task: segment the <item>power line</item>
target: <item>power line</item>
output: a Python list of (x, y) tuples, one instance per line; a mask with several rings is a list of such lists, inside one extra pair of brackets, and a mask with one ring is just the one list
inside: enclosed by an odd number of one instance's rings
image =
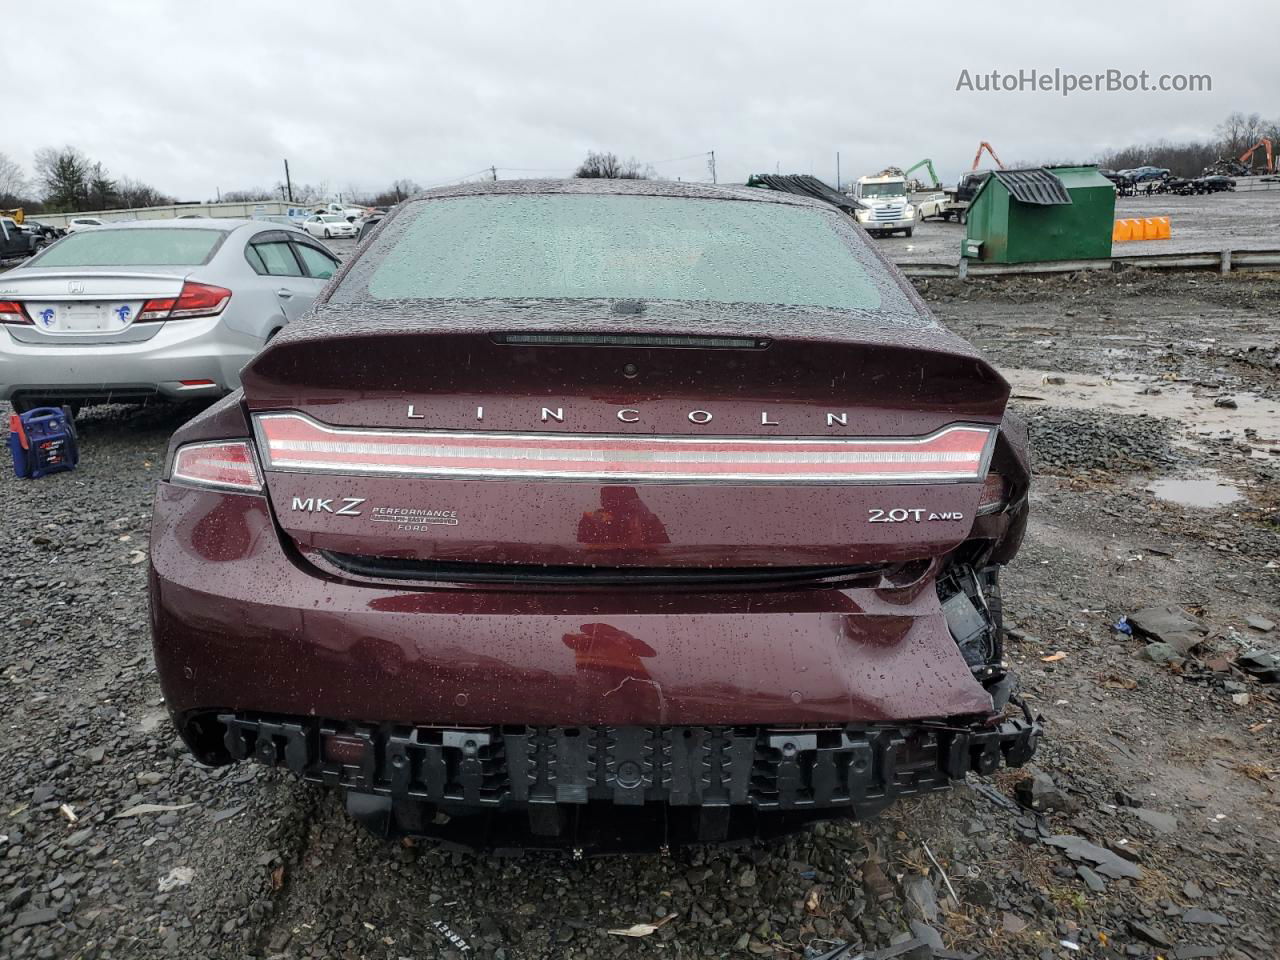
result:
[(645, 165), (658, 165), (683, 161), (707, 157), (712, 151), (702, 151), (702, 152), (680, 157), (651, 161), (645, 161)]
[(476, 171), (462, 175), (434, 182), (424, 185), (424, 189), (429, 189), (438, 186), (449, 185), (462, 182), (471, 177), (477, 176), (490, 173), (491, 168), (487, 167)]

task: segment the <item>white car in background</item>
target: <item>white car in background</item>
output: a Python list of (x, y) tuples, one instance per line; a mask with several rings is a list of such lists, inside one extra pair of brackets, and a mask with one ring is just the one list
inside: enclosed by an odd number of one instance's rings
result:
[(65, 230), (69, 234), (88, 227), (100, 227), (105, 225), (105, 221), (95, 217), (78, 217), (68, 220)]
[(933, 218), (948, 218), (946, 214), (948, 199), (945, 193), (937, 193), (929, 196), (916, 204), (916, 210), (917, 220), (921, 222)]
[(341, 216), (329, 214), (314, 215), (302, 223), (304, 230), (313, 237), (322, 237), (326, 239), (338, 237), (356, 237), (358, 229), (355, 224), (348, 221)]
[(239, 386), (240, 370), (278, 330), (305, 312), (341, 263), (323, 244), (294, 229), (260, 221), (204, 218), (113, 223), (72, 233), (0, 277), (0, 401), (9, 401), (19, 413), (37, 406), (78, 405), (101, 402), (143, 402), (153, 399), (216, 398)]

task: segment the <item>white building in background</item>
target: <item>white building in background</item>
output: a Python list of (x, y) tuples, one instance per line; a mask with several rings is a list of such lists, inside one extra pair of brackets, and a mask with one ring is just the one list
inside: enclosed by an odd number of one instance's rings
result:
[(325, 207), (324, 203), (305, 205), (294, 202), (272, 201), (255, 202), (189, 203), (139, 208), (63, 213), (30, 213), (31, 218), (52, 226), (65, 227), (70, 219), (78, 217), (96, 217), (106, 222), (157, 219), (173, 219), (186, 216), (201, 216), (209, 218), (260, 218), (275, 216), (309, 215)]

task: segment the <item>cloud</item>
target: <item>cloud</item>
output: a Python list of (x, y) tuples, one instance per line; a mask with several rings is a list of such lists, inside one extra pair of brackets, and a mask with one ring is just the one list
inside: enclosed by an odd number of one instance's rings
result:
[[(837, 150), (845, 177), (930, 156), (948, 180), (968, 167), (979, 139), (991, 140), (1006, 162), (1091, 158), (1105, 148), (1156, 139), (1206, 136), (1228, 111), (1270, 111), (1273, 72), (1264, 58), (1241, 56), (1237, 30), (1205, 22), (1198, 1), (1164, 6), (1135, 30), (1119, 26), (1110, 10), (997, 4), (971, 9), (940, 3), (897, 5), (653, 2), (626, 7), (577, 2), (378, 2), (222, 0), (214, 5), (145, 0), (35, 2), (2, 0), (7, 30), (56, 65), (24, 92), (6, 94), (7, 150), (29, 169), (37, 146), (74, 143), (118, 175), (132, 175), (187, 200), (277, 182), (287, 156), (295, 179), (336, 189), (380, 187), (401, 176), (426, 184), (497, 165), (500, 175), (567, 175), (588, 149), (607, 149), (642, 161), (690, 158), (657, 166), (662, 175), (706, 178), (706, 151), (715, 150), (720, 179), (739, 182), (758, 170), (807, 171), (832, 180)], [(1211, 74), (1209, 93), (966, 93), (954, 89), (962, 68), (975, 72), (1055, 69), (1083, 73), (1107, 70)], [(1233, 8), (1256, 36), (1274, 35), (1280, 25), (1280, 8), (1258, 2)]]

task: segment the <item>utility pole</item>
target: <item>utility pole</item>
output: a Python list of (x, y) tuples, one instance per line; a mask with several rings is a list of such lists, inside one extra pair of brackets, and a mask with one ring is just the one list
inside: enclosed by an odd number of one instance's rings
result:
[(498, 180), (496, 172), (496, 166), (491, 166), (491, 172), (493, 181), (495, 182)]
[(709, 153), (709, 167), (713, 183), (713, 185), (717, 183), (716, 163), (715, 156), (715, 151), (712, 149)]
[(840, 192), (841, 186), (840, 159), (840, 152), (836, 151), (836, 181), (837, 179), (836, 188), (837, 192)]
[(284, 165), (286, 188), (286, 197), (289, 202), (293, 202), (293, 196), (288, 161), (286, 157), (284, 160)]

